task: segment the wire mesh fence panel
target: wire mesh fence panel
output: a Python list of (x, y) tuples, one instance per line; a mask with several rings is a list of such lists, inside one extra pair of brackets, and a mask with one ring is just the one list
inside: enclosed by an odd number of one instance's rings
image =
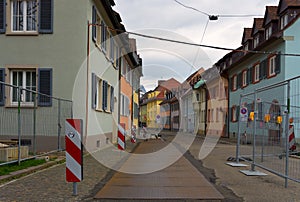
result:
[(52, 97), (47, 95), (41, 94), (35, 91), (7, 84), (1, 83), (2, 93), (5, 92), (5, 99), (3, 103), (0, 107), (0, 141), (1, 145), (0, 150), (0, 163), (18, 160), (41, 154), (64, 149), (64, 131), (65, 119), (72, 118), (72, 101)]
[(239, 136), (240, 140), (237, 144), (237, 155), (241, 159), (251, 162), (252, 166), (252, 169), (258, 166), (285, 178), (300, 182), (300, 160), (297, 156), (300, 154), (296, 144), (297, 140), (300, 136), (300, 79), (297, 78), (276, 84), (275, 85), (259, 89), (245, 95), (241, 95), (240, 100), (240, 109), (246, 109), (248, 115), (244, 117), (242, 111), (240, 111), (238, 124), (239, 130)]

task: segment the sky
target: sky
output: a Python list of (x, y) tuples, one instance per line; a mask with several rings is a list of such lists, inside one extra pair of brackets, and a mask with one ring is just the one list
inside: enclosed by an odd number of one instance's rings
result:
[[(232, 15), (235, 17), (220, 17), (215, 21), (209, 21), (208, 16), (194, 10), (186, 8), (172, 0), (115, 0), (116, 6), (112, 7), (120, 14), (123, 23), (127, 31), (192, 43), (230, 48), (238, 48), (241, 44), (244, 27), (252, 27), (254, 17), (264, 17), (266, 5), (278, 6), (279, 0), (177, 0), (182, 4), (212, 15)], [(166, 80), (172, 77), (182, 82), (190, 75), (200, 68), (208, 69), (228, 52), (200, 47), (173, 43), (130, 35), (130, 37), (137, 39), (137, 50), (143, 60), (143, 76), (140, 83), (145, 87), (147, 91), (154, 89), (157, 85), (157, 80)], [(253, 15), (249, 17), (243, 17), (240, 15)]]

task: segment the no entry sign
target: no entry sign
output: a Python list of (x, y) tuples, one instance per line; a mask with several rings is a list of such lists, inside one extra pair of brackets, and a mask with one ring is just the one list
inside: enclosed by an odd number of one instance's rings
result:
[(66, 133), (65, 137), (66, 151), (66, 181), (69, 182), (80, 182), (83, 178), (83, 157), (82, 136), (82, 120), (78, 119), (68, 119), (67, 118), (65, 127)]

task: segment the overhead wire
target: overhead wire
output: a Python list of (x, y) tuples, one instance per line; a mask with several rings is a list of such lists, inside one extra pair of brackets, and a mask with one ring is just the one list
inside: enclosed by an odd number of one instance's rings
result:
[(139, 33), (130, 31), (120, 30), (122, 29), (116, 29), (103, 24), (90, 24), (88, 25), (95, 26), (100, 26), (104, 27), (109, 30), (114, 31), (121, 34), (129, 34), (145, 38), (157, 40), (161, 41), (165, 41), (167, 42), (180, 44), (193, 46), (207, 48), (219, 50), (229, 51), (238, 52), (248, 53), (259, 54), (270, 54), (287, 56), (291, 56), (300, 57), (300, 54), (296, 53), (284, 53), (277, 51), (264, 51), (248, 50), (240, 49), (228, 48), (219, 46), (207, 45), (194, 43), (190, 42), (182, 41), (166, 38), (155, 36), (144, 34)]
[(180, 5), (184, 7), (185, 8), (190, 9), (205, 15), (209, 17), (209, 20), (218, 20), (219, 17), (250, 17), (261, 16), (263, 15), (258, 15), (244, 14), (238, 15), (240, 14), (226, 15), (227, 14), (223, 15), (212, 15), (206, 12), (200, 10), (194, 7), (186, 5), (181, 2), (177, 0), (175, 0), (173, 1)]

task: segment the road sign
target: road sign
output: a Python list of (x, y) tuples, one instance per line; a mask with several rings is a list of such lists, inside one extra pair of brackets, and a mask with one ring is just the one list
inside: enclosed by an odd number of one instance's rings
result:
[(80, 182), (83, 178), (83, 156), (82, 135), (82, 120), (80, 119), (67, 119), (65, 124), (66, 126), (65, 132), (66, 132), (65, 140), (66, 150), (66, 181), (69, 182)]
[(248, 119), (248, 109), (245, 107), (243, 107), (240, 109), (240, 113), (241, 121), (246, 122)]

